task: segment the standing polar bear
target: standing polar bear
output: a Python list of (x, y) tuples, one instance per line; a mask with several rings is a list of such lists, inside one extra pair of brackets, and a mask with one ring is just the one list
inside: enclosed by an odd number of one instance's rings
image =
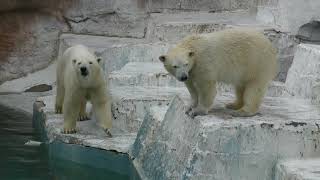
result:
[(256, 114), (262, 101), (268, 85), (271, 80), (275, 77), (277, 70), (276, 50), (272, 46), (271, 42), (262, 34), (254, 30), (238, 28), (239, 29), (231, 29), (205, 34), (188, 36), (165, 54), (159, 57), (167, 71), (179, 80), (184, 82), (191, 96), (192, 100), (191, 105), (188, 111), (191, 116), (202, 115), (207, 114), (212, 104), (216, 94), (216, 82), (222, 82), (234, 85), (236, 92), (236, 102), (226, 105), (227, 108), (235, 110), (232, 114), (235, 116), (252, 116)]
[(107, 87), (106, 81), (104, 77), (103, 69), (101, 67), (101, 59), (89, 52), (88, 48), (82, 45), (76, 45), (67, 49), (57, 63), (57, 92), (55, 108), (56, 113), (64, 113), (64, 122), (63, 133), (76, 133), (76, 120), (87, 120), (86, 107), (87, 100), (90, 100), (93, 106), (93, 112), (108, 135), (111, 136), (110, 129), (112, 126), (111, 105), (110, 96)]

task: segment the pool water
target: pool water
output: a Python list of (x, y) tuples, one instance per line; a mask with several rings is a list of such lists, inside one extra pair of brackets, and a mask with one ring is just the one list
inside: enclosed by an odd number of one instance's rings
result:
[(33, 140), (38, 141), (39, 139), (37, 135), (32, 127), (32, 117), (26, 113), (22, 113), (6, 107), (0, 105), (0, 165), (1, 179), (9, 179), (7, 180), (16, 179), (52, 179), (51, 176), (48, 164), (48, 155), (45, 150), (44, 146), (26, 146), (23, 144), (29, 140)]
[[(9, 180), (70, 180), (83, 180), (87, 179), (94, 180), (107, 179), (114, 180), (139, 179), (134, 170), (129, 159), (126, 155), (75, 145), (68, 145), (63, 143), (55, 142), (49, 145), (43, 144), (39, 146), (28, 146), (24, 145), (28, 140), (41, 141), (40, 136), (32, 127), (32, 118), (30, 114), (20, 112), (10, 108), (6, 107), (0, 105), (0, 179)], [(72, 155), (74, 161), (67, 160)]]

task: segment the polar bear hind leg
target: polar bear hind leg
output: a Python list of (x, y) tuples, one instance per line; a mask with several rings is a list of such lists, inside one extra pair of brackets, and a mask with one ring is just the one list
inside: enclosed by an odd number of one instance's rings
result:
[(243, 96), (244, 96), (244, 92), (245, 88), (242, 86), (236, 86), (235, 90), (236, 94), (236, 100), (232, 103), (226, 105), (226, 108), (234, 110), (237, 110), (243, 107), (244, 103)]
[(244, 103), (243, 107), (239, 109), (232, 113), (232, 115), (237, 116), (244, 117), (248, 117), (256, 115), (262, 102), (264, 96), (268, 85), (268, 83), (264, 82), (252, 81), (245, 86), (244, 94), (243, 95), (243, 103)]
[(57, 83), (57, 92), (55, 106), (55, 111), (57, 114), (61, 114), (63, 109), (64, 96), (65, 90), (62, 82), (58, 80)]

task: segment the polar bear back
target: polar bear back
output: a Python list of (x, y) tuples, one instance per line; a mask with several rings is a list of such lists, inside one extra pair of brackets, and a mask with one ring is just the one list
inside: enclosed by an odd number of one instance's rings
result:
[[(192, 36), (188, 37), (181, 42), (178, 46), (190, 49), (197, 55), (195, 64), (196, 65), (193, 71), (194, 74), (203, 74), (205, 80), (206, 79), (210, 78), (215, 80), (233, 84), (256, 79), (264, 79), (267, 81), (274, 78), (278, 69), (277, 66), (276, 50), (272, 46), (271, 42), (262, 34), (254, 30), (241, 28), (239, 29), (232, 29), (211, 33)], [(205, 74), (200, 72), (206, 72)]]

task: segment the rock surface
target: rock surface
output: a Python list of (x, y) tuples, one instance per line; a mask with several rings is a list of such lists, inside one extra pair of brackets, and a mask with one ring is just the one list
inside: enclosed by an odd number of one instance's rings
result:
[(8, 81), (0, 85), (0, 94), (5, 94), (10, 93), (8, 94), (17, 93), (22, 93), (27, 90), (33, 87), (38, 85), (45, 84), (50, 86), (54, 86), (56, 81), (56, 66), (55, 61), (54, 63), (50, 65), (46, 68), (42, 70), (32, 73), (31, 73), (24, 77), (10, 81)]
[(0, 35), (0, 39), (1, 43), (0, 48), (0, 56), (1, 60), (0, 65), (0, 84), (7, 80), (18, 78), (26, 75), (31, 72), (47, 67), (56, 57), (58, 50), (58, 37), (61, 30), (67, 30), (67, 25), (56, 18), (47, 14), (39, 14), (27, 11), (22, 13), (13, 12), (6, 14), (1, 14), (0, 18), (5, 20), (1, 22)]
[(314, 159), (294, 160), (288, 160), (282, 161), (277, 164), (276, 171), (275, 179), (278, 180), (316, 180), (320, 179), (320, 161), (319, 157)]
[(274, 24), (279, 27), (281, 31), (286, 32), (290, 32), (293, 34), (297, 34), (299, 27), (307, 23), (312, 20), (319, 19), (319, 14), (317, 10), (320, 6), (320, 1), (310, 1), (290, 0), (278, 0), (270, 4), (260, 6), (258, 9), (258, 19), (262, 19), (267, 20), (264, 22), (269, 22), (270, 24)]
[(259, 115), (251, 118), (236, 118), (231, 116), (229, 111), (224, 109), (221, 102), (225, 102), (230, 101), (230, 97), (221, 95), (209, 116), (197, 116), (194, 120), (185, 114), (186, 106), (185, 101), (178, 97), (173, 100), (161, 122), (156, 118), (147, 119), (142, 123), (147, 125), (151, 123), (152, 129), (141, 128), (138, 134), (135, 145), (133, 149), (133, 153), (135, 164), (139, 164), (138, 169), (144, 177), (149, 178), (157, 177), (159, 179), (238, 179), (249, 180), (264, 179), (268, 180), (273, 178), (273, 167), (279, 159), (290, 158), (313, 157), (320, 153), (318, 146), (319, 142), (319, 107), (315, 107), (307, 104), (302, 100), (292, 100), (284, 98), (266, 98)]
[(318, 88), (320, 80), (320, 73), (319, 69), (320, 63), (320, 46), (318, 45), (305, 44), (301, 44), (297, 47), (297, 51), (295, 53), (294, 60), (292, 65), (288, 72), (287, 80), (286, 82), (286, 86), (289, 92), (290, 93), (295, 96), (304, 98), (313, 99), (316, 103), (319, 99), (318, 97), (319, 93)]
[[(112, 107), (114, 120), (113, 123), (113, 128), (110, 130), (114, 137), (112, 138), (107, 138), (102, 129), (98, 127), (94, 115), (92, 118), (93, 120), (77, 122), (78, 126), (78, 133), (69, 135), (63, 134), (60, 132), (63, 124), (63, 115), (54, 113), (54, 96), (39, 97), (34, 105), (34, 112), (35, 122), (42, 125), (41, 128), (47, 136), (50, 142), (57, 140), (68, 143), (83, 145), (109, 150), (113, 150), (118, 152), (127, 153), (130, 147), (133, 143), (137, 132), (148, 109), (155, 106), (160, 108), (167, 106), (171, 98), (178, 93), (183, 93), (183, 91), (175, 88), (166, 88), (162, 89), (154, 88), (132, 87), (116, 87), (110, 90), (113, 98), (113, 103)], [(91, 107), (87, 105), (87, 111), (89, 112)]]

